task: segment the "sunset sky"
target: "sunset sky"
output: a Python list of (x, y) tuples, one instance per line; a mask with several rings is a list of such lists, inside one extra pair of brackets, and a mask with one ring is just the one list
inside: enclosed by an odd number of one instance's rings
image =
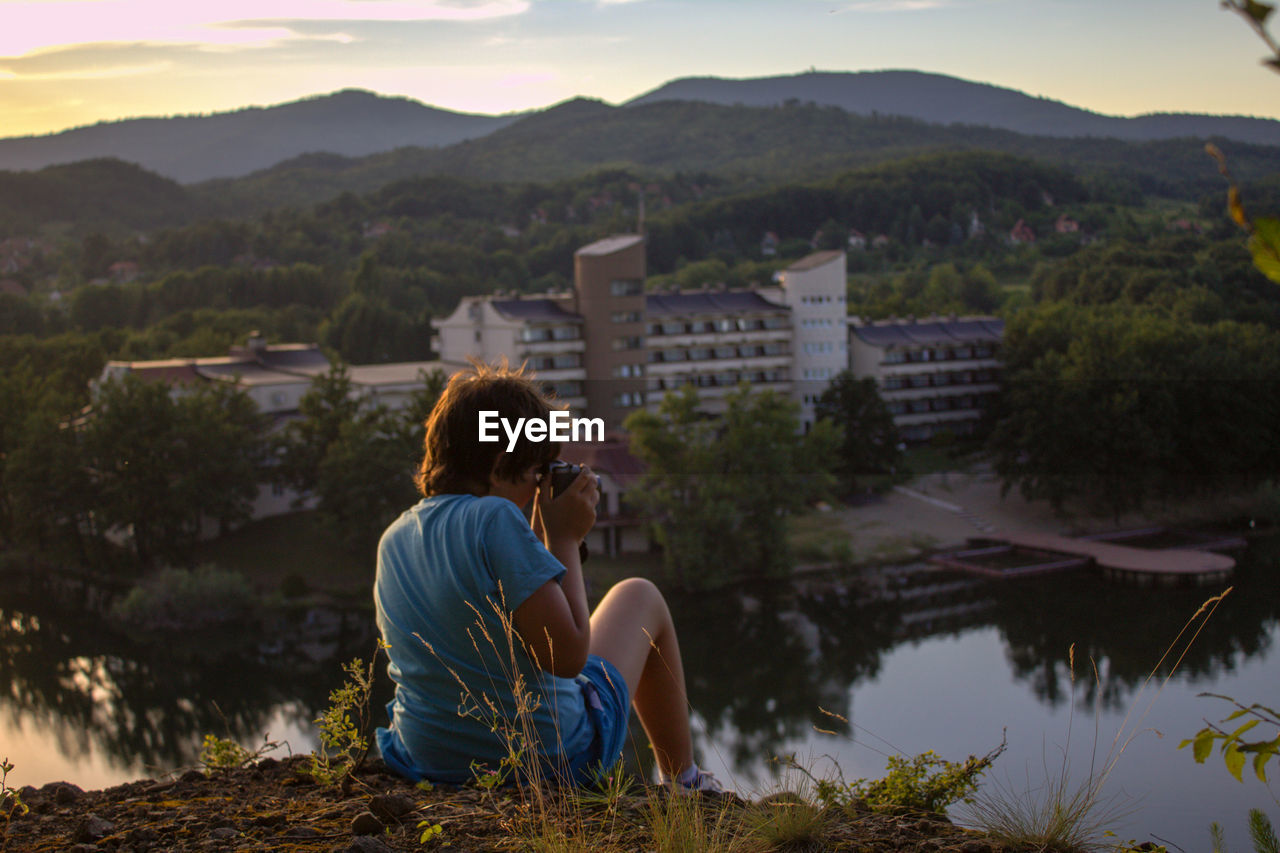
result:
[(1280, 118), (1280, 76), (1259, 64), (1267, 48), (1247, 26), (1212, 0), (218, 0), (0, 0), (0, 136), (40, 134), (117, 118), (210, 112), (277, 103), (354, 86), (454, 110), (493, 113), (539, 108), (580, 94), (618, 103), (682, 76), (752, 77), (820, 70), (919, 69), (1009, 87), (1113, 115), (1174, 111), (1242, 114)]

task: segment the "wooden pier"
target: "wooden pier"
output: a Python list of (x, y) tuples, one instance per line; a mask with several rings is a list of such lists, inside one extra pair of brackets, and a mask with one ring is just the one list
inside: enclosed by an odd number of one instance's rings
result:
[[(931, 561), (940, 566), (990, 577), (1011, 578), (1093, 566), (1099, 567), (1108, 578), (1140, 585), (1215, 584), (1224, 581), (1234, 570), (1235, 560), (1228, 555), (1190, 548), (1147, 549), (1114, 543), (1102, 538), (1076, 538), (1052, 534), (1021, 531), (993, 531), (983, 539), (996, 545), (934, 556)], [(984, 558), (1025, 551), (1027, 558), (1025, 564), (1004, 569), (983, 564)]]

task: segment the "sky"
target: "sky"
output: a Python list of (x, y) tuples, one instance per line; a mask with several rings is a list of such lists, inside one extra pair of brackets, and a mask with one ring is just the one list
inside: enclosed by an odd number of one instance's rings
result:
[(1280, 75), (1260, 65), (1268, 49), (1241, 19), (1219, 8), (1218, 0), (216, 0), (0, 0), (0, 137), (40, 134), (121, 118), (205, 113), (280, 103), (347, 88), (360, 88), (458, 111), (491, 114), (541, 108), (580, 95), (619, 104), (681, 76), (744, 78), (821, 71), (915, 69), (1004, 86), (1115, 116), (1155, 112), (1196, 112), (1280, 117)]

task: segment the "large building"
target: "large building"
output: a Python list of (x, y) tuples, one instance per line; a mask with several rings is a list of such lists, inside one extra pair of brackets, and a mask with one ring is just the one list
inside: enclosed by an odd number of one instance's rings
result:
[(961, 436), (973, 433), (991, 397), (998, 391), (1001, 376), (1000, 349), (1004, 321), (990, 317), (910, 319), (861, 324), (854, 321), (849, 328), (850, 367), (856, 376), (874, 378), (904, 442), (925, 442), (944, 429)]
[(801, 406), (805, 428), (812, 424), (814, 400), (834, 375), (848, 366), (845, 294), (845, 255), (841, 252), (819, 252), (800, 261), (779, 274), (781, 286), (754, 290), (645, 291), (644, 237), (624, 234), (590, 244), (576, 252), (574, 292), (519, 299), (508, 296), (467, 297), (451, 315), (435, 323), (439, 353), (444, 363), (461, 366), (470, 358), (490, 362), (505, 357), (514, 364), (526, 363), (572, 409), (587, 416), (603, 418), (608, 431), (617, 431), (633, 410), (656, 407), (665, 392), (693, 384), (710, 412), (721, 408), (723, 396), (743, 382), (759, 389), (769, 388), (793, 397)]
[[(95, 384), (132, 375), (170, 385), (173, 394), (181, 394), (184, 388), (205, 383), (222, 382), (233, 384), (246, 391), (262, 413), (271, 417), (277, 429), (298, 415), (299, 404), (316, 377), (329, 371), (333, 366), (316, 344), (287, 344), (269, 345), (254, 333), (243, 347), (233, 347), (227, 356), (145, 361), (109, 361)], [(409, 363), (349, 366), (348, 373), (354, 394), (397, 411), (407, 406), (410, 397), (424, 386), (424, 374), (444, 367), (437, 362), (413, 362)], [(260, 518), (292, 511), (300, 501), (306, 503), (299, 495), (277, 484), (263, 484), (254, 503), (251, 517)]]

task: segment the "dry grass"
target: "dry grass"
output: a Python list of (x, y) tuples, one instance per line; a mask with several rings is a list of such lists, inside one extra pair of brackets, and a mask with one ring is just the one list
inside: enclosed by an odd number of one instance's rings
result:
[[(1015, 790), (1012, 785), (996, 783), (981, 790), (966, 810), (965, 822), (1014, 847), (1052, 853), (1091, 853), (1115, 847), (1108, 835), (1108, 827), (1132, 812), (1136, 805), (1106, 791), (1107, 781), (1132, 740), (1141, 732), (1147, 715), (1222, 599), (1231, 592), (1231, 588), (1205, 601), (1187, 622), (1145, 679), (1100, 765), (1097, 761), (1099, 706), (1094, 708), (1093, 759), (1083, 780), (1074, 779), (1068, 756), (1075, 710), (1075, 670), (1074, 645), (1068, 650), (1068, 664), (1071, 675), (1071, 712), (1062, 763), (1055, 774), (1045, 763), (1045, 779), (1039, 783), (1028, 779), (1025, 789)], [(1170, 659), (1173, 663), (1164, 678), (1158, 678), (1161, 667)], [(1091, 661), (1095, 681), (1099, 681), (1096, 665)]]

